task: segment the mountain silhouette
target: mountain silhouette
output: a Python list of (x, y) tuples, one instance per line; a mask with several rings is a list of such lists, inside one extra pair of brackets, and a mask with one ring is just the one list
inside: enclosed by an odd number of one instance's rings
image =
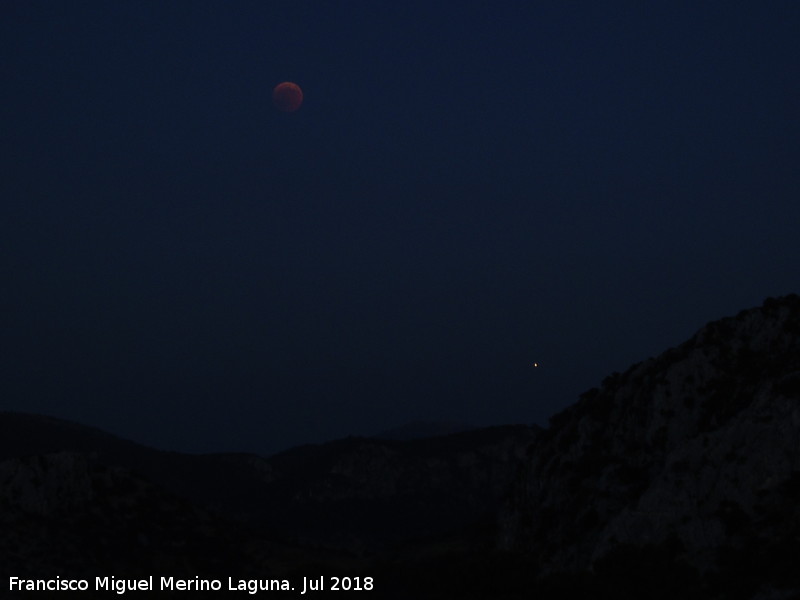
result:
[(581, 574), (608, 595), (626, 592), (632, 596), (660, 586), (667, 598), (691, 593), (703, 597), (783, 597), (800, 591), (800, 577), (793, 561), (800, 551), (800, 326), (800, 297), (794, 296), (766, 300), (762, 306), (706, 325), (684, 344), (606, 378), (600, 387), (585, 392), (577, 403), (551, 418), (550, 427), (534, 441), (501, 515), (498, 537), (500, 547), (524, 554), (537, 575), (555, 580), (563, 573)]
[[(790, 295), (706, 325), (686, 342), (609, 377), (551, 420), (547, 428), (514, 424), (431, 436), (419, 426), (373, 438), (354, 437), (327, 443), (302, 446), (268, 457), (241, 453), (198, 455), (159, 451), (79, 424), (40, 415), (0, 412), (1, 576), (5, 587), (10, 577), (43, 578), (145, 577), (149, 576), (277, 578), (299, 583), (303, 576), (343, 575), (375, 578), (374, 598), (553, 598), (569, 596), (599, 598), (800, 598), (800, 577), (795, 565), (800, 541), (800, 296)], [(192, 597), (226, 597), (225, 591), (193, 592)], [(3, 597), (27, 597), (23, 591), (4, 589)]]

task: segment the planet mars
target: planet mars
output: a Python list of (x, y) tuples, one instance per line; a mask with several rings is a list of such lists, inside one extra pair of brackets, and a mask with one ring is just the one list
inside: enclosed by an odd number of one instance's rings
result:
[(300, 87), (296, 84), (292, 82), (284, 82), (277, 85), (273, 91), (273, 100), (276, 107), (283, 112), (293, 112), (300, 108), (303, 100), (303, 93)]

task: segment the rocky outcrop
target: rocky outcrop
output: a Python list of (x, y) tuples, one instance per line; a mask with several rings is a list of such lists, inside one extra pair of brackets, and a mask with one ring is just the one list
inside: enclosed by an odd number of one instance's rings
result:
[(0, 501), (8, 508), (43, 517), (55, 517), (83, 507), (92, 501), (94, 494), (87, 456), (76, 453), (63, 452), (52, 454), (39, 455), (18, 459), (8, 459), (0, 462)]
[(790, 296), (709, 324), (680, 346), (605, 379), (601, 387), (587, 391), (576, 404), (552, 418), (550, 428), (533, 442), (523, 470), (500, 517), (499, 546), (525, 552), (540, 574), (596, 572), (658, 552), (660, 564), (708, 578), (717, 573), (752, 573), (753, 594), (770, 580), (780, 587), (797, 578), (787, 571), (787, 558), (800, 552), (800, 297)]

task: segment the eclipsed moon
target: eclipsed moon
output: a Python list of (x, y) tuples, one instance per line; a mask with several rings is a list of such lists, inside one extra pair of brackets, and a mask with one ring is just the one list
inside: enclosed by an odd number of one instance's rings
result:
[(273, 102), (278, 109), (284, 112), (293, 112), (299, 109), (303, 100), (303, 93), (300, 87), (296, 84), (292, 82), (282, 82), (275, 87), (273, 91)]

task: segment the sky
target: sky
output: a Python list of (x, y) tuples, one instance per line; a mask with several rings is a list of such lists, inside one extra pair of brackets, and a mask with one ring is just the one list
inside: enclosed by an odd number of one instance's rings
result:
[[(759, 304), (767, 297), (799, 292), (800, 272), (800, 4), (795, 1), (608, 1), (445, 2), (75, 1), (5, 0), (0, 12), (0, 408), (67, 418), (163, 449), (191, 452), (247, 451), (267, 454), (300, 444), (375, 433), (417, 420), (468, 424), (545, 423), (608, 375), (683, 342), (707, 322)], [(287, 114), (273, 106), (272, 89), (282, 81), (295, 81), (305, 93), (301, 109)]]

